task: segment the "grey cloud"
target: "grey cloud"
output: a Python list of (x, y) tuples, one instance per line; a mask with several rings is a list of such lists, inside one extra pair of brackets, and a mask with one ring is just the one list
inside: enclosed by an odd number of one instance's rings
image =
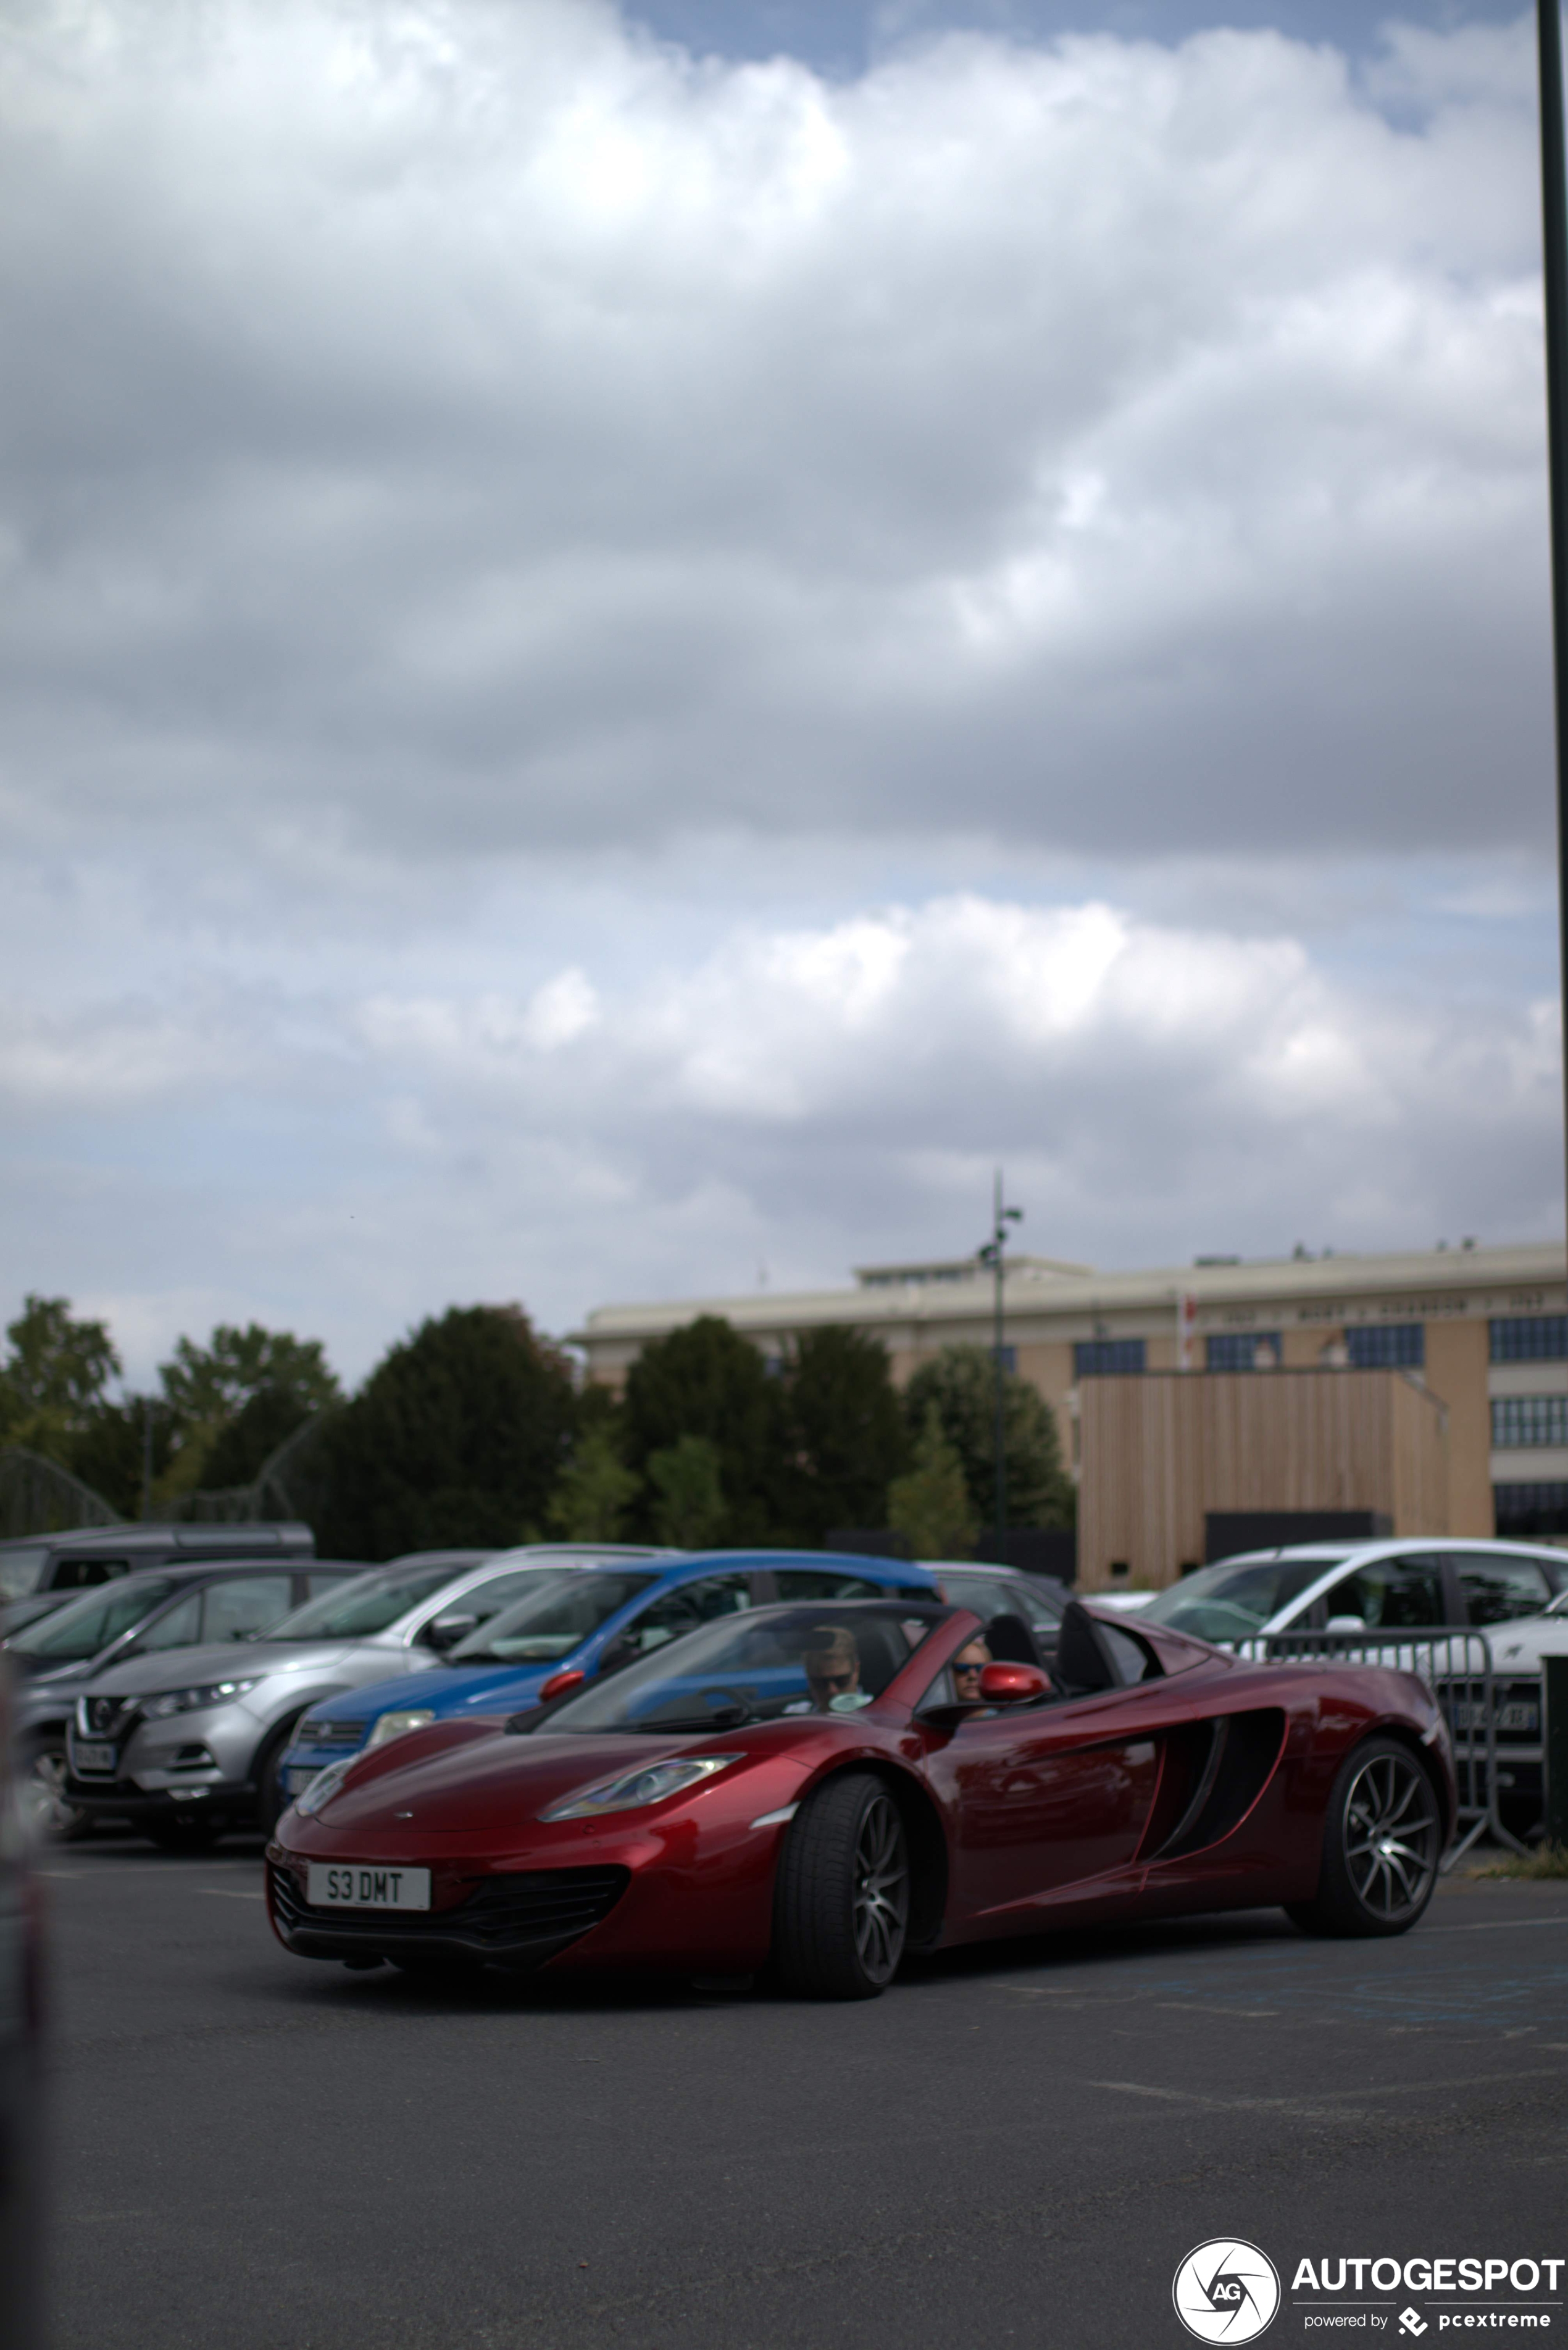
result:
[(1519, 30), (1407, 46), (1391, 123), (1333, 57), (1263, 35), (1206, 35), (1174, 53), (1082, 38), (1037, 54), (979, 40), (937, 46), (830, 88), (799, 67), (695, 68), (586, 5), (411, 6), (393, 20), (364, 0), (224, 0), (199, 16), (122, 2), (90, 14), (36, 7), (0, 71), (0, 313), (6, 317), (0, 581), (10, 791), (47, 795), (57, 823), (191, 828), (242, 854), (281, 816), (397, 854), (465, 856), (669, 839), (690, 828), (992, 833), (1086, 852), (1511, 844), (1543, 837), (1548, 708), (1527, 47)]

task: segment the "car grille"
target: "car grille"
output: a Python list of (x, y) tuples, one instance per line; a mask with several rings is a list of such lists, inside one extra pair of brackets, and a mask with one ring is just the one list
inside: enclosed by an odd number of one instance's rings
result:
[(137, 1712), (139, 1701), (135, 1697), (103, 1696), (82, 1700), (79, 1704), (78, 1718), (84, 1733), (93, 1737), (115, 1737), (122, 1728)]
[(303, 1899), (293, 1871), (271, 1865), (268, 1872), (278, 1921), (287, 1932), (381, 1946), (436, 1939), (486, 1954), (545, 1954), (579, 1938), (608, 1915), (629, 1882), (629, 1869), (618, 1866), (508, 1873), (472, 1881), (474, 1889), (456, 1908), (438, 1912), (356, 1912), (314, 1907)]
[(365, 1720), (304, 1723), (298, 1734), (302, 1742), (316, 1745), (346, 1745), (357, 1748), (362, 1742), (369, 1725)]

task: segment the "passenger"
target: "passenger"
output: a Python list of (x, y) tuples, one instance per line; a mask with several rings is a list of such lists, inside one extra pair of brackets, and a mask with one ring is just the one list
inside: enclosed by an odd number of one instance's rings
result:
[(839, 1627), (815, 1627), (803, 1659), (813, 1709), (824, 1712), (844, 1712), (855, 1711), (871, 1702), (870, 1695), (860, 1689), (860, 1661), (856, 1640), (848, 1630)]

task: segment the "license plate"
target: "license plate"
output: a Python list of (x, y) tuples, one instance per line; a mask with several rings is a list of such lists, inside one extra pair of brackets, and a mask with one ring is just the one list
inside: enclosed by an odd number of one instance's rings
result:
[[(1502, 1704), (1495, 1710), (1495, 1726), (1500, 1731), (1532, 1732), (1538, 1731), (1540, 1726), (1539, 1707), (1522, 1700)], [(1486, 1728), (1487, 1718), (1485, 1707), (1479, 1703), (1459, 1703), (1453, 1708), (1453, 1727), (1461, 1731), (1480, 1731)]]
[(412, 1868), (356, 1864), (331, 1865), (313, 1863), (308, 1865), (307, 1898), (311, 1906), (401, 1910), (428, 1910), (431, 1906), (431, 1871), (427, 1868)]
[(289, 1795), (296, 1795), (306, 1790), (319, 1774), (320, 1766), (297, 1766), (289, 1768), (286, 1773), (286, 1785)]
[(112, 1773), (116, 1768), (117, 1755), (116, 1748), (111, 1743), (76, 1743), (72, 1750), (73, 1760), (78, 1770)]

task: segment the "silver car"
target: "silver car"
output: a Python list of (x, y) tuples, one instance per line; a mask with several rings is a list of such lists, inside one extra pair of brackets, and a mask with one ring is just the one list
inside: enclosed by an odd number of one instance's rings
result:
[(521, 1595), (541, 1567), (666, 1555), (616, 1545), (535, 1545), (500, 1554), (477, 1565), (438, 1554), (369, 1574), (293, 1611), (258, 1641), (202, 1646), (119, 1664), (79, 1690), (67, 1739), (67, 1799), (92, 1816), (126, 1818), (166, 1849), (200, 1849), (231, 1826), (272, 1826), (285, 1802), (278, 1769), (295, 1725), (306, 1709), (334, 1695), (437, 1662), (442, 1651)]

